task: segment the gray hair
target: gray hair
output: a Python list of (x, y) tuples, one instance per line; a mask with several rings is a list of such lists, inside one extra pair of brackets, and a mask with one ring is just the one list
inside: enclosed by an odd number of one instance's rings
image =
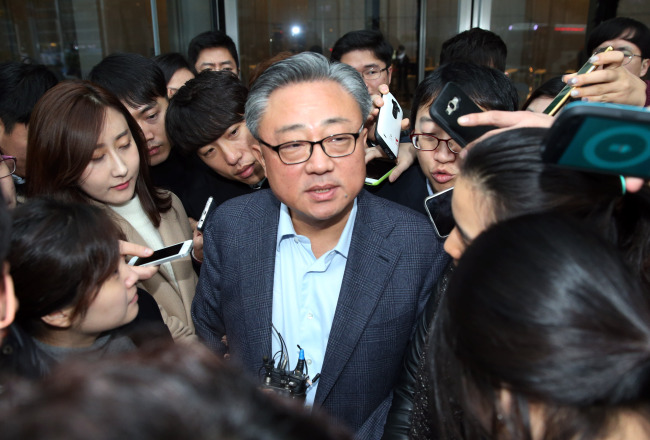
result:
[(348, 65), (336, 62), (330, 63), (324, 56), (311, 52), (304, 52), (278, 62), (270, 66), (254, 83), (248, 97), (245, 108), (245, 118), (248, 129), (255, 138), (259, 137), (259, 124), (267, 109), (269, 96), (276, 90), (282, 87), (298, 83), (317, 81), (332, 81), (342, 86), (357, 102), (361, 111), (362, 121), (366, 120), (371, 109), (372, 102), (365, 84), (361, 76), (355, 69)]

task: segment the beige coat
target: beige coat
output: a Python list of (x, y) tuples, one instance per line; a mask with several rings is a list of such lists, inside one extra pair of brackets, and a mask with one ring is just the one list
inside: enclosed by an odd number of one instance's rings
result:
[[(191, 316), (191, 306), (195, 291), (198, 278), (192, 267), (191, 257), (190, 256), (171, 262), (178, 287), (174, 284), (165, 267), (160, 266), (159, 270), (152, 278), (140, 282), (139, 286), (151, 294), (158, 303), (164, 322), (169, 328), (174, 340), (185, 342), (197, 340)], [(181, 203), (177, 196), (172, 193), (172, 208), (161, 216), (161, 223), (158, 229), (165, 246), (192, 239), (192, 231), (188, 219)], [(127, 241), (142, 245), (148, 246), (142, 237), (131, 225), (128, 221), (111, 209), (105, 206), (106, 210), (125, 234)]]

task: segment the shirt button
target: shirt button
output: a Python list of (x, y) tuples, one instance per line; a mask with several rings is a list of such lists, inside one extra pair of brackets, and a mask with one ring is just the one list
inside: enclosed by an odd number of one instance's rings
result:
[(294, 241), (295, 243), (299, 243), (299, 241), (298, 237), (294, 237)]
[(308, 313), (307, 316), (308, 319), (313, 319), (313, 315), (312, 313)]
[(307, 359), (307, 364), (310, 365), (312, 364), (312, 360), (311, 359)]

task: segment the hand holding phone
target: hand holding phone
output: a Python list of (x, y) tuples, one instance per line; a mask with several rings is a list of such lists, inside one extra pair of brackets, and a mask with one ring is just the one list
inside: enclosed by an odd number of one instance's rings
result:
[(197, 223), (196, 228), (199, 232), (203, 231), (204, 224), (210, 211), (213, 200), (213, 196), (210, 196), (207, 201), (200, 217)]
[(193, 246), (193, 240), (189, 240), (156, 250), (150, 257), (133, 257), (128, 264), (134, 266), (152, 266), (161, 264), (185, 257), (189, 254)]
[[(554, 99), (547, 107), (543, 112), (544, 113), (553, 116), (561, 109), (570, 97), (570, 92), (576, 87), (572, 85), (566, 85), (558, 94)], [(576, 73), (579, 75), (591, 72), (597, 67), (588, 61), (580, 68), (580, 70)], [(613, 50), (613, 46), (609, 46), (603, 51), (606, 52)]]
[(434, 122), (440, 126), (446, 133), (462, 147), (497, 127), (493, 126), (460, 126), (457, 121), (459, 117), (467, 114), (484, 112), (481, 108), (476, 105), (470, 97), (466, 95), (458, 85), (452, 82), (448, 82), (444, 87), (429, 109), (429, 113)]

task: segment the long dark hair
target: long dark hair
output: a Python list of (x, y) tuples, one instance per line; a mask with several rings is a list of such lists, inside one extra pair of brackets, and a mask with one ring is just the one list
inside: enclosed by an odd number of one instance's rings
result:
[(549, 211), (565, 213), (579, 219), (619, 248), (630, 267), (643, 281), (646, 286), (650, 286), (650, 189), (646, 186), (636, 193), (624, 194), (619, 176), (611, 176), (565, 169), (542, 162), (541, 155), (543, 140), (547, 130), (539, 128), (524, 128), (507, 131), (490, 137), (469, 150), (465, 160), (460, 165), (460, 177), (467, 180), (486, 195), (493, 218), (488, 220), (495, 222), (524, 214)]
[[(531, 438), (529, 404), (541, 405), (544, 433), (542, 439), (600, 439), (608, 430), (616, 427), (617, 417), (625, 411), (635, 411), (647, 417), (650, 399), (650, 298), (620, 259), (616, 249), (578, 223), (549, 214), (534, 214), (498, 223), (477, 237), (462, 256), (435, 322), (429, 349), (435, 386), (434, 398), (439, 420), (440, 438), (501, 438), (514, 440)], [(509, 391), (510, 399), (502, 398), (502, 390)], [(463, 418), (453, 417), (463, 410)]]
[(34, 198), (14, 209), (11, 244), (8, 258), (18, 300), (20, 305), (16, 320), (24, 329), (35, 336), (43, 333), (47, 327), (41, 317), (74, 304), (73, 316), (83, 316), (94, 299), (102, 283), (116, 271), (121, 257), (118, 240), (124, 237), (118, 227), (100, 208), (83, 203), (73, 203), (47, 198)]
[(153, 187), (149, 175), (146, 142), (139, 126), (119, 100), (113, 95), (102, 88), (87, 81), (65, 81), (50, 89), (36, 105), (29, 124), (28, 143), (27, 183), (26, 192), (28, 197), (43, 195), (53, 196), (69, 201), (88, 202), (92, 199), (80, 188), (79, 183), (81, 176), (91, 159), (103, 127), (107, 108), (112, 108), (124, 116), (137, 147), (140, 160), (139, 171), (135, 186), (135, 192), (138, 196), (145, 212), (155, 227), (160, 225), (161, 218), (160, 213), (168, 211), (171, 207), (171, 197)]

